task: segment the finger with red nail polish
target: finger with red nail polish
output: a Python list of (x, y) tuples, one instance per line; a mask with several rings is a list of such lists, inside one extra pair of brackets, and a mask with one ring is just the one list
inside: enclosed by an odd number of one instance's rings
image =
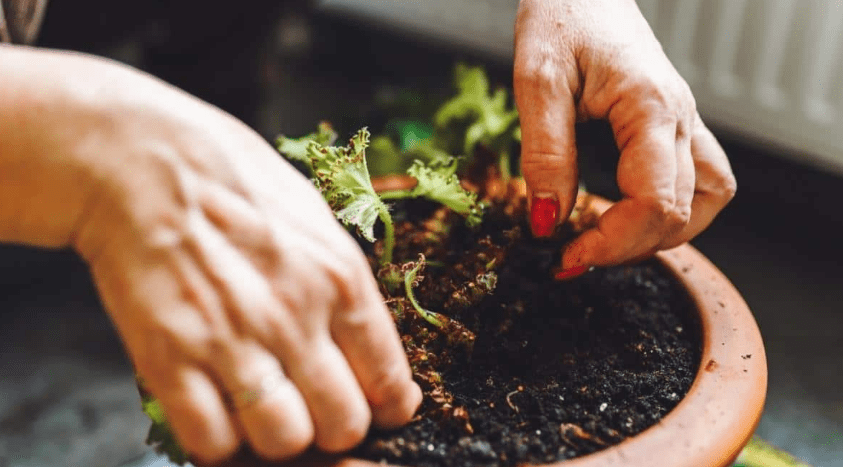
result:
[(532, 198), (531, 204), (530, 219), (531, 226), (534, 236), (539, 237), (548, 237), (554, 232), (559, 216), (559, 202), (554, 194), (535, 194)]

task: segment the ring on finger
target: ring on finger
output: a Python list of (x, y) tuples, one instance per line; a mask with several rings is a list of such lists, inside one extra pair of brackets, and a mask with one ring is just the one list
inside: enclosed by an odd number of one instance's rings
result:
[(281, 368), (264, 376), (256, 387), (250, 388), (246, 388), (234, 393), (231, 397), (231, 404), (235, 409), (240, 410), (253, 405), (270, 395), (276, 392), (285, 385), (291, 383)]

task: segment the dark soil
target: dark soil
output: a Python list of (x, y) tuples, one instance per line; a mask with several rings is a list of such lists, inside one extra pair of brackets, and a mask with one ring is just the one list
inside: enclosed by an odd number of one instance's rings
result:
[[(615, 444), (650, 427), (674, 407), (691, 386), (700, 358), (699, 328), (692, 313), (693, 306), (677, 282), (655, 260), (631, 266), (594, 270), (579, 278), (561, 283), (552, 279), (552, 269), (558, 265), (560, 246), (573, 234), (562, 232), (554, 241), (533, 240), (526, 225), (511, 219), (524, 219), (522, 206), (493, 206), (478, 231), (469, 230), (454, 216), (415, 201), (396, 207), (399, 244), (396, 248), (396, 258), (413, 261), (423, 252), (429, 261), (416, 288), (416, 297), (423, 307), (461, 321), (476, 337), (470, 342), (456, 342), (448, 329), (436, 329), (407, 307), (401, 291), (386, 291), (412, 365), (426, 397), (417, 420), (397, 431), (371, 433), (354, 454), (365, 459), (414, 466), (512, 466), (524, 463), (546, 463), (588, 454)], [(491, 270), (498, 281), (490, 294), (481, 284)]]

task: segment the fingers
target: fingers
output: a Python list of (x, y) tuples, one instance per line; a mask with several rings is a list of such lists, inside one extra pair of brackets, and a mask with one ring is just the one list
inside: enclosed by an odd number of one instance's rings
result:
[(151, 367), (141, 362), (138, 366), (138, 372), (144, 377), (144, 383), (162, 404), (168, 420), (181, 446), (190, 454), (207, 463), (217, 463), (231, 456), (240, 445), (240, 437), (235, 424), (214, 382), (200, 368), (181, 362), (176, 362), (164, 367), (159, 365)]
[[(421, 391), (413, 381), (394, 323), (386, 308), (361, 251), (340, 229), (334, 229), (340, 238), (328, 238), (316, 249), (300, 246), (297, 251), (316, 257), (324, 256), (333, 249), (336, 256), (335, 264), (320, 264), (320, 268), (330, 272), (331, 287), (341, 291), (339, 302), (344, 305), (333, 311), (331, 330), (334, 339), (344, 354), (367, 398), (376, 424), (383, 427), (394, 427), (408, 422), (421, 401)], [(203, 204), (210, 220), (240, 247), (246, 251), (252, 263), (267, 275), (277, 274), (282, 260), (277, 253), (278, 248), (265, 221), (255, 216), (253, 208), (222, 190), (214, 189), (204, 191)], [(288, 297), (292, 286), (281, 285)], [(292, 300), (303, 306), (307, 299)], [(288, 239), (297, 235), (289, 234)]]
[(683, 142), (683, 124), (660, 106), (639, 95), (619, 102), (609, 115), (621, 153), (617, 171), (619, 188), (625, 197), (601, 216), (596, 227), (585, 232), (564, 249), (562, 265), (564, 269), (585, 266), (600, 266), (617, 264), (646, 255), (657, 249), (665, 238), (681, 230), (689, 221), (694, 182), (688, 136)]
[[(337, 312), (332, 323), (333, 337), (346, 356), (368, 400), (372, 413), (374, 423), (383, 428), (394, 428), (409, 422), (422, 400), (421, 390), (413, 380), (394, 324), (386, 308), (380, 300), (369, 299), (355, 309)], [(370, 295), (374, 296), (378, 292), (374, 289)]]
[(704, 124), (701, 118), (697, 115), (691, 142), (691, 149), (695, 172), (695, 191), (691, 208), (691, 218), (687, 225), (680, 231), (664, 240), (660, 246), (661, 250), (677, 246), (690, 240), (708, 227), (715, 217), (729, 202), (735, 195), (737, 185), (726, 154), (714, 136)]
[(531, 222), (535, 235), (549, 235), (557, 222), (568, 217), (576, 189), (577, 177), (573, 122), (591, 117), (610, 120), (621, 156), (617, 171), (618, 185), (625, 198), (602, 215), (597, 225), (566, 247), (558, 278), (569, 278), (590, 266), (616, 264), (647, 256), (658, 250), (686, 241), (707, 225), (735, 189), (722, 151), (696, 121), (695, 102), (689, 88), (664, 54), (663, 50), (633, 2), (596, 2), (588, 2), (525, 2), (520, 3), (516, 25), (515, 72), (516, 101), (522, 118), (522, 170), (531, 195)]
[[(224, 301), (232, 322), (241, 324), (240, 332), (258, 337), (262, 345), (280, 362), (291, 382), (285, 391), (297, 402), (296, 388), (304, 401), (292, 411), (307, 422), (293, 427), (298, 430), (288, 446), (263, 449), (266, 456), (277, 458), (299, 453), (313, 439), (318, 447), (326, 451), (335, 452), (350, 449), (361, 441), (369, 428), (371, 414), (366, 399), (346, 358), (332, 340), (329, 331), (331, 310), (325, 309), (333, 301), (332, 292), (340, 286), (327, 280), (325, 271), (340, 266), (330, 264), (330, 259), (344, 265), (340, 258), (325, 259), (325, 246), (315, 246), (296, 233), (290, 231), (285, 238), (292, 243), (284, 246), (285, 257), (278, 260), (278, 266), (291, 271), (310, 270), (311, 287), (302, 288), (301, 277), (273, 272), (268, 277), (253, 267), (248, 253), (242, 254), (227, 244), (227, 240), (204, 218), (196, 217), (194, 229), (199, 237), (196, 247), (216, 290), (220, 291)], [(270, 438), (258, 434), (262, 425), (269, 423), (276, 427), (275, 434), (284, 426), (290, 427), (295, 418), (289, 414), (266, 414), (273, 409), (272, 403), (265, 403), (246, 413), (254, 413), (253, 417), (240, 419), (245, 423), (252, 423), (253, 430), (246, 429), (252, 443), (262, 443)], [(243, 378), (238, 378), (227, 385), (234, 388), (244, 385)], [(249, 364), (234, 356), (229, 359), (244, 366)], [(343, 305), (353, 307), (356, 303), (352, 301)], [(359, 281), (360, 277), (346, 279)], [(308, 411), (300, 410), (303, 404)]]
[[(116, 243), (108, 246), (90, 267), (104, 304), (121, 335), (138, 374), (143, 378), (144, 386), (159, 399), (177, 439), (187, 452), (205, 462), (216, 463), (229, 457), (239, 446), (241, 439), (236, 420), (229, 412), (217, 385), (186, 349), (186, 342), (196, 340), (205, 334), (202, 329), (203, 319), (196, 306), (198, 302), (191, 303), (181, 300), (185, 290), (191, 287), (180, 280), (174, 269), (165, 267), (165, 261), (155, 252), (140, 254), (133, 250), (118, 248)], [(203, 301), (197, 294), (192, 297)]]
[(531, 211), (531, 224), (535, 236), (549, 236), (558, 222), (567, 218), (573, 208), (578, 185), (578, 177), (574, 131), (576, 114), (573, 90), (577, 88), (576, 64), (563, 62), (562, 55), (554, 53), (546, 30), (547, 24), (533, 6), (522, 3), (518, 19), (515, 49), (514, 82), (515, 98), (520, 117), (522, 132), (521, 170), (527, 185)]
[[(567, 269), (582, 265), (603, 265), (616, 264), (645, 257), (659, 250), (672, 248), (688, 241), (704, 230), (735, 194), (736, 184), (725, 152), (697, 114), (694, 120), (692, 133), (686, 143), (680, 138), (676, 143), (676, 174), (675, 197), (671, 198), (668, 183), (671, 177), (666, 165), (670, 162), (668, 132), (650, 131), (652, 141), (642, 146), (661, 150), (652, 150), (652, 154), (662, 156), (651, 159), (653, 163), (661, 165), (661, 173), (657, 167), (642, 168), (640, 173), (620, 163), (618, 170), (620, 179), (630, 179), (630, 187), (626, 198), (611, 208), (599, 219), (597, 228), (586, 232), (568, 246), (563, 255), (563, 267)], [(661, 191), (657, 179), (662, 176)]]
[(261, 345), (252, 340), (242, 340), (230, 345), (222, 345), (211, 349), (213, 357), (209, 362), (228, 396), (233, 414), (238, 418), (248, 442), (261, 457), (276, 460), (289, 458), (305, 450), (313, 441), (314, 429), (304, 399), (294, 384), (287, 378), (276, 357)]
[(306, 355), (301, 355), (301, 359), (290, 372), (291, 377), (303, 393), (309, 407), (311, 417), (316, 428), (315, 443), (321, 449), (328, 452), (338, 452), (350, 449), (362, 441), (369, 427), (371, 416), (366, 400), (345, 357), (329, 337), (313, 343)]

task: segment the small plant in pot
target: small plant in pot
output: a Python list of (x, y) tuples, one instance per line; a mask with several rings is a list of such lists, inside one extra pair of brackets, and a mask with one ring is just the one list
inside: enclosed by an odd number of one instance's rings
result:
[[(593, 223), (611, 203), (581, 191), (572, 217), (548, 239), (534, 239), (527, 224), (526, 190), (522, 179), (512, 175), (511, 158), (520, 135), (515, 110), (510, 108), (505, 91), (491, 92), (483, 70), (458, 66), (456, 77), (459, 92), (432, 116), (432, 125), (417, 122), (392, 125), (402, 130), (373, 138), (365, 128), (356, 133), (345, 146), (335, 146), (336, 135), (327, 123), (303, 139), (279, 138), (279, 150), (309, 173), (340, 221), (356, 232), (401, 335), (407, 357), (425, 397), (415, 419), (404, 428), (387, 432), (373, 431), (354, 452), (338, 457), (309, 453), (289, 465), (372, 465), (379, 462), (415, 466), (506, 466), (561, 463), (567, 466), (728, 466), (749, 440), (761, 413), (766, 387), (766, 361), (758, 329), (743, 300), (724, 276), (692, 247), (684, 245), (638, 264), (593, 270), (575, 279), (558, 281), (555, 274), (563, 245)], [(180, 454), (154, 398), (145, 393), (145, 408), (155, 422), (149, 438), (176, 457)], [(230, 465), (270, 465), (243, 451)], [(370, 177), (382, 163), (399, 172)]]

